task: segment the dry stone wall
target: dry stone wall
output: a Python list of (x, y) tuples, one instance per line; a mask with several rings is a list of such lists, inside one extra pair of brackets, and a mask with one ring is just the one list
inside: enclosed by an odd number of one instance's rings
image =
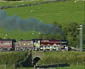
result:
[(45, 1), (38, 3), (25, 4), (21, 4), (13, 6), (0, 6), (0, 9), (4, 9), (11, 8), (17, 8), (24, 7), (28, 7), (36, 5), (46, 4), (51, 2), (55, 2), (54, 3), (58, 1), (66, 1), (64, 0), (54, 0), (52, 1)]

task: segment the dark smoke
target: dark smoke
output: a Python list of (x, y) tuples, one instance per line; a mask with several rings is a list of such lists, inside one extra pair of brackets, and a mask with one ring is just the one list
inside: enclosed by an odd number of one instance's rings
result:
[(30, 18), (26, 20), (21, 19), (19, 16), (7, 16), (6, 12), (2, 10), (0, 10), (0, 28), (5, 28), (7, 32), (8, 31), (18, 30), (25, 31), (35, 31), (47, 34), (50, 33), (52, 34), (59, 33), (63, 34), (62, 30), (61, 29), (61, 28), (55, 26), (57, 25), (53, 24), (46, 24), (42, 22), (44, 21), (41, 21), (35, 18)]

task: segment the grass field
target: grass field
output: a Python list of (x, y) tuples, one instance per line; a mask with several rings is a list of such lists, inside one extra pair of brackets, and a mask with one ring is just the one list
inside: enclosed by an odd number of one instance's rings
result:
[[(0, 34), (1, 32), (0, 37), (1, 38), (6, 39), (7, 38), (20, 40), (21, 39), (27, 40), (30, 39), (35, 39), (41, 37), (39, 36), (41, 35), (36, 32), (30, 31), (32, 32), (28, 32), (16, 31), (11, 32), (1, 31), (0, 29)], [(6, 34), (7, 34), (7, 35), (6, 36)], [(23, 36), (24, 36), (24, 37), (23, 38)]]
[(39, 5), (29, 7), (17, 8), (5, 9), (3, 9), (7, 11), (8, 15), (12, 16), (16, 16), (14, 15), (19, 16), (22, 18), (27, 19), (31, 17), (36, 18), (43, 21), (43, 22), (48, 23), (52, 23), (56, 21), (56, 22), (64, 24), (69, 23), (76, 22), (82, 24), (80, 23), (84, 23), (84, 2), (79, 2), (75, 3), (71, 1), (67, 1), (65, 2), (61, 2), (51, 3)]

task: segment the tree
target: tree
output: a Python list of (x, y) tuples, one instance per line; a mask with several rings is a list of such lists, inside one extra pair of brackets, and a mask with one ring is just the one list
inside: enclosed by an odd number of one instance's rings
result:
[(69, 42), (69, 46), (77, 47), (79, 42), (79, 32), (78, 34), (79, 30), (78, 31), (79, 24), (75, 22), (72, 23), (68, 24), (63, 27), (63, 29), (66, 35), (66, 38)]

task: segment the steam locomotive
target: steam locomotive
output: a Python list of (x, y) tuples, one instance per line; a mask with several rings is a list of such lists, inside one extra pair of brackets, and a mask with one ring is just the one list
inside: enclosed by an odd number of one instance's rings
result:
[(27, 40), (21, 40), (16, 42), (16, 40), (14, 39), (0, 39), (0, 50), (3, 51), (25, 51), (29, 50), (42, 51), (51, 51), (56, 50), (54, 51), (64, 50), (68, 50), (68, 41), (66, 40), (53, 40), (43, 39), (45, 40), (41, 39), (37, 39)]

